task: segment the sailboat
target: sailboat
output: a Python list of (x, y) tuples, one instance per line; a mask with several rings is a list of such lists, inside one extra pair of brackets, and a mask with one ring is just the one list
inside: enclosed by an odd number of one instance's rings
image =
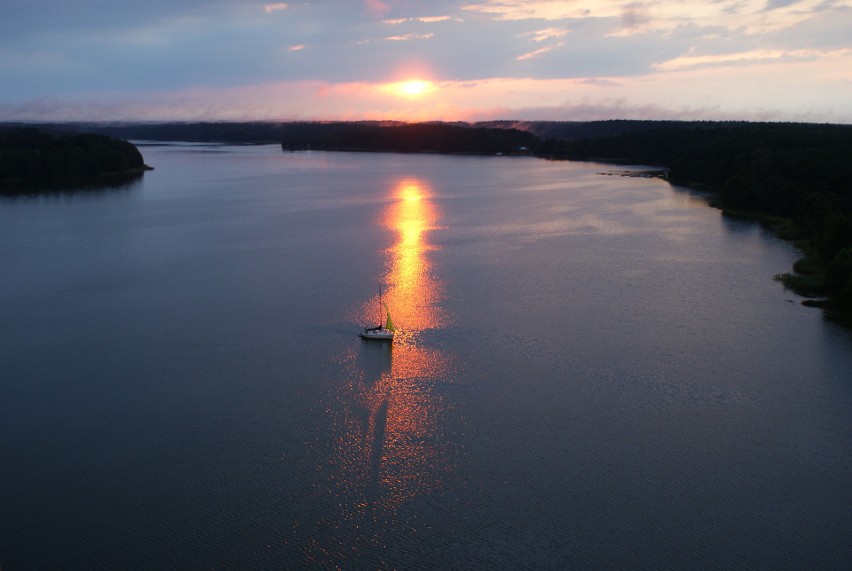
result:
[[(379, 308), (380, 312), (379, 319), (380, 324), (378, 326), (365, 328), (363, 332), (358, 335), (364, 339), (379, 340), (393, 340), (394, 336), (396, 330), (391, 317), (389, 309), (382, 299), (382, 293), (380, 287), (379, 304)], [(384, 324), (382, 324), (382, 307), (386, 316)]]

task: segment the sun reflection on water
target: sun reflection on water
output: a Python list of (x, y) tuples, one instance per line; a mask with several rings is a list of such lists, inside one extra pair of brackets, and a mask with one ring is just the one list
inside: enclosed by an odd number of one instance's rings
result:
[(438, 304), (443, 294), (442, 284), (434, 277), (428, 253), (438, 248), (428, 242), (429, 232), (439, 229), (438, 223), (439, 211), (431, 200), (431, 191), (427, 185), (415, 179), (406, 179), (397, 184), (393, 192), (394, 201), (385, 211), (382, 220), (383, 225), (396, 233), (396, 241), (389, 251), (389, 270), (384, 280), (387, 286), (386, 300), (393, 313), (396, 322), (402, 325), (403, 333), (401, 340), (405, 342), (418, 332), (428, 329), (438, 328), (445, 324), (446, 317), (442, 314)]
[[(369, 481), (377, 503), (390, 508), (440, 485), (442, 466), (441, 446), (432, 436), (437, 430), (436, 419), (443, 406), (432, 389), (436, 381), (444, 379), (448, 370), (446, 359), (439, 351), (421, 346), (417, 339), (423, 331), (442, 327), (446, 319), (438, 304), (443, 294), (441, 282), (434, 276), (428, 254), (437, 249), (428, 239), (430, 232), (438, 229), (439, 211), (433, 202), (431, 189), (422, 181), (408, 177), (397, 182), (390, 192), (391, 202), (383, 212), (379, 222), (395, 234), (395, 242), (386, 252), (388, 258), (383, 299), (390, 309), (398, 329), (394, 342), (378, 349), (375, 343), (363, 342), (359, 348), (360, 367), (364, 382), (352, 397), (367, 413), (360, 435), (366, 449), (361, 452), (362, 460), (368, 459), (371, 471)], [(379, 302), (373, 298), (363, 308), (366, 317)]]
[[(409, 178), (397, 182), (390, 191), (391, 202), (381, 214), (380, 223), (395, 234), (393, 245), (384, 251), (387, 256), (387, 271), (383, 278), (383, 300), (389, 307), (398, 330), (393, 343), (357, 340), (340, 358), (345, 380), (338, 385), (330, 407), (336, 436), (329, 464), (334, 466), (332, 478), (334, 493), (338, 495), (341, 520), (334, 524), (343, 530), (359, 529), (359, 533), (336, 538), (340, 557), (377, 546), (384, 534), (393, 532), (401, 506), (441, 488), (452, 468), (441, 423), (450, 408), (440, 389), (441, 384), (451, 382), (452, 367), (447, 356), (423, 342), (422, 333), (447, 326), (448, 317), (439, 305), (443, 295), (443, 285), (435, 275), (429, 254), (438, 248), (429, 242), (429, 233), (439, 229), (439, 210), (433, 202), (430, 188), (422, 181)], [(379, 301), (378, 295), (364, 302), (359, 313), (364, 323), (371, 323), (377, 316)], [(328, 546), (316, 549), (327, 554)]]

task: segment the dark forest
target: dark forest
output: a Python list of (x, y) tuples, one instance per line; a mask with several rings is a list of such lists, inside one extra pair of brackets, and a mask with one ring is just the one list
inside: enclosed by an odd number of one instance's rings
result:
[(36, 128), (18, 127), (0, 130), (0, 193), (7, 195), (117, 184), (139, 176), (147, 168), (139, 151), (132, 143), (98, 134), (53, 134)]
[(827, 296), (829, 312), (847, 321), (852, 315), (852, 126), (803, 124), (715, 123), (684, 123), (659, 127), (650, 122), (635, 122), (647, 128), (629, 130), (616, 135), (572, 140), (549, 139), (549, 152), (554, 158), (614, 161), (661, 166), (667, 169), (671, 182), (711, 190), (714, 194), (714, 204), (732, 216), (751, 216), (764, 222), (786, 238), (793, 239), (806, 256), (794, 266), (794, 272), (780, 276), (785, 285), (807, 296)]

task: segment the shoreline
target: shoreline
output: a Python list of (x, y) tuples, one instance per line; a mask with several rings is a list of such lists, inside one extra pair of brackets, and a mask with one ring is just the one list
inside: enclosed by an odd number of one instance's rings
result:
[[(711, 185), (669, 178), (669, 169), (662, 169), (656, 165), (647, 165), (649, 170), (600, 171), (596, 174), (604, 176), (622, 176), (644, 178), (658, 178), (667, 182), (673, 187), (677, 186), (712, 196), (707, 205), (720, 211), (722, 216), (756, 223), (783, 241), (791, 243), (800, 256), (789, 271), (773, 274), (772, 279), (782, 284), (785, 290), (789, 291), (802, 298), (799, 302), (802, 306), (822, 309), (826, 317), (847, 327), (852, 327), (852, 317), (840, 313), (834, 310), (830, 293), (827, 286), (826, 262), (820, 259), (808, 239), (790, 219), (759, 211), (751, 211), (725, 207), (719, 200), (720, 196), (719, 189)], [(618, 160), (611, 161), (590, 159), (590, 161), (616, 165), (629, 163), (628, 161)]]

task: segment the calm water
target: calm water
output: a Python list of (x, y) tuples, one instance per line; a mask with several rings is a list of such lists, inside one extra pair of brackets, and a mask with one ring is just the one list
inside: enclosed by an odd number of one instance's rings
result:
[[(658, 180), (599, 175), (608, 166), (521, 158), (281, 152), (276, 147), (143, 146), (146, 162), (157, 168), (135, 186), (109, 192), (0, 201), (0, 565), (4, 571), (31, 569), (518, 568), (848, 568), (852, 561), (852, 336), (808, 309), (770, 277), (790, 267), (796, 253), (752, 224), (726, 220), (699, 197)], [(379, 319), (379, 286), (401, 332), (391, 346), (359, 340), (359, 329)]]

